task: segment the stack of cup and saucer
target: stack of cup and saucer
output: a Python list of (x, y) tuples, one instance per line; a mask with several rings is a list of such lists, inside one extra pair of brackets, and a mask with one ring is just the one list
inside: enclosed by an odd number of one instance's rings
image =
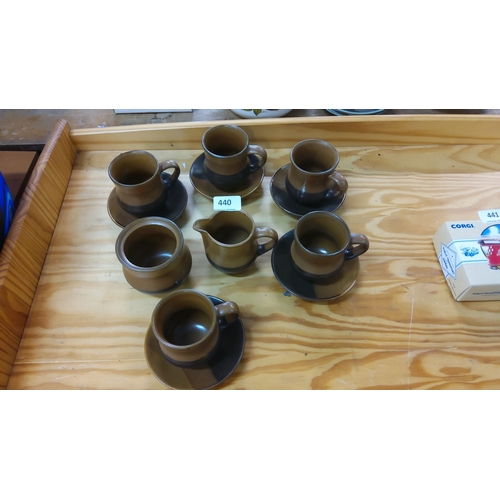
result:
[(207, 129), (202, 138), (202, 145), (204, 152), (195, 159), (190, 170), (190, 179), (195, 190), (206, 197), (211, 198), (218, 196), (236, 195), (244, 198), (256, 190), (261, 184), (264, 177), (264, 165), (267, 160), (267, 151), (259, 145), (250, 144), (248, 136), (244, 130), (237, 126), (229, 124), (223, 124)]
[(288, 292), (302, 299), (313, 301), (323, 301), (336, 299), (349, 291), (354, 285), (357, 279), (359, 271), (359, 257), (369, 249), (369, 241), (365, 235), (352, 233), (343, 219), (332, 213), (323, 211), (309, 212), (300, 218), (294, 229), (282, 236), (273, 251), (271, 260), (273, 271), (277, 280)]
[(161, 300), (153, 311), (150, 325), (146, 333), (144, 345), (145, 358), (154, 376), (163, 384), (174, 389), (210, 389), (220, 384), (232, 374), (242, 359), (245, 343), (245, 335), (237, 304), (190, 289), (185, 289), (172, 292)]
[(311, 211), (324, 211), (333, 212), (339, 208), (345, 200), (348, 187), (347, 179), (336, 170), (341, 157), (335, 147), (322, 140), (314, 139), (307, 139), (296, 144), (292, 149), (290, 155), (290, 163), (282, 167), (274, 174), (270, 184), (271, 195), (275, 203), (286, 212), (292, 215), (300, 217)]
[[(143, 217), (156, 216), (175, 221), (185, 210), (188, 200), (188, 195), (185, 187), (179, 179), (180, 168), (174, 160), (167, 160), (160, 163), (150, 152), (139, 150), (124, 152), (117, 157), (109, 164), (108, 175), (115, 186), (108, 197), (107, 207), (109, 216), (118, 226), (123, 227)], [(169, 169), (173, 170), (171, 174), (167, 173)]]

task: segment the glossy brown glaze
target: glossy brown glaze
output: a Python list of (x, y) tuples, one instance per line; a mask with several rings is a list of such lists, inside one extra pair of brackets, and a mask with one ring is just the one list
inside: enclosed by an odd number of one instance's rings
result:
[(184, 289), (170, 293), (159, 302), (152, 313), (151, 328), (158, 342), (160, 349), (169, 362), (177, 366), (192, 366), (198, 362), (205, 361), (216, 348), (219, 340), (220, 329), (219, 322), (224, 319), (229, 323), (239, 319), (239, 310), (237, 304), (229, 301), (214, 305), (208, 296), (198, 290)]
[(367, 236), (360, 234), (351, 234), (349, 227), (341, 218), (328, 212), (312, 212), (300, 218), (294, 230), (294, 240), (291, 246), (291, 257), (296, 266), (307, 275), (314, 277), (324, 277), (336, 272), (342, 267), (345, 261), (361, 255), (369, 249), (369, 242)]
[[(214, 212), (208, 219), (200, 219), (194, 222), (193, 228), (201, 234), (207, 259), (216, 268), (227, 273), (235, 273), (247, 268), (256, 258), (274, 248), (278, 240), (278, 235), (274, 229), (267, 227), (256, 227), (255, 222), (249, 214), (243, 211)], [(259, 239), (266, 239), (265, 243), (261, 243)]]
[(291, 162), (286, 181), (286, 190), (295, 201), (305, 205), (317, 205), (326, 199), (343, 197), (348, 188), (348, 183), (344, 176), (336, 170), (340, 160), (340, 155), (334, 147), (325, 141), (312, 139), (307, 139), (296, 144), (292, 149), (290, 155)]
[[(224, 124), (207, 129), (202, 138), (202, 146), (205, 154), (204, 171), (209, 181), (215, 186), (222, 189), (234, 189), (243, 184), (248, 176), (254, 172), (261, 170), (267, 160), (267, 152), (262, 146), (249, 144), (248, 136), (243, 129), (234, 125)], [(248, 155), (257, 155), (257, 157), (253, 156), (251, 162)]]
[[(180, 173), (180, 168), (174, 160), (169, 160), (159, 163), (155, 156), (146, 151), (136, 150), (123, 153), (113, 159), (108, 168), (108, 174), (115, 187), (117, 201), (122, 209), (132, 214), (149, 213), (165, 202), (167, 195), (167, 189), (178, 177)], [(166, 181), (160, 174), (167, 169), (174, 169)]]
[(122, 266), (124, 275), (128, 283), (139, 291), (151, 293), (158, 293), (174, 288), (183, 282), (191, 270), (192, 260), (191, 253), (185, 242), (181, 231), (174, 222), (160, 217), (145, 217), (131, 223), (123, 229), (116, 240), (115, 249), (116, 255)]

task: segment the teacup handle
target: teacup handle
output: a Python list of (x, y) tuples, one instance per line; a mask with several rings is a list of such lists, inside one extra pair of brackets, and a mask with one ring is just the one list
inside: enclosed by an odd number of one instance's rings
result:
[(329, 178), (335, 183), (334, 187), (329, 191), (339, 196), (337, 193), (340, 191), (340, 196), (344, 196), (343, 195), (347, 192), (348, 187), (348, 183), (346, 178), (339, 172), (335, 171), (330, 174)]
[(168, 188), (173, 182), (177, 180), (180, 174), (180, 168), (177, 163), (173, 160), (167, 160), (165, 161), (160, 163), (160, 171), (162, 172), (173, 167), (174, 171), (168, 179), (164, 180), (165, 183)]
[(259, 244), (257, 248), (257, 256), (261, 255), (274, 248), (276, 245), (279, 238), (277, 233), (274, 229), (266, 227), (259, 227), (255, 229), (255, 234), (254, 239), (256, 240), (260, 238), (269, 238), (269, 240), (263, 244)]
[(249, 145), (248, 150), (248, 154), (253, 154), (259, 156), (260, 160), (256, 163), (251, 163), (249, 167), (250, 172), (254, 172), (258, 170), (263, 167), (267, 160), (267, 154), (266, 150), (262, 147), (258, 145)]
[(231, 323), (238, 319), (239, 315), (239, 308), (236, 303), (231, 301), (226, 302), (222, 303), (215, 306), (216, 312), (218, 319), (226, 319), (226, 323)]
[(363, 234), (353, 233), (351, 236), (351, 243), (350, 247), (346, 250), (345, 255), (345, 261), (353, 258), (358, 257), (364, 253), (369, 249), (369, 241), (367, 237)]

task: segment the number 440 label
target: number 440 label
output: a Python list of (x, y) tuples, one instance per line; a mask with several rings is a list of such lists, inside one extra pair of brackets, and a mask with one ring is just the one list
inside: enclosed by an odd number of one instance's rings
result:
[(480, 218), (483, 223), (496, 222), (500, 222), (500, 209), (491, 209), (489, 210), (483, 210), (478, 212), (478, 214)]
[(213, 207), (214, 211), (237, 211), (241, 210), (241, 196), (215, 196), (213, 199)]

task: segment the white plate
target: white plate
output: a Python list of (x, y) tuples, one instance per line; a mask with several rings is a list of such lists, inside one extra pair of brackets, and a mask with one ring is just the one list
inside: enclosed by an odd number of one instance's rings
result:
[(384, 112), (386, 109), (327, 109), (329, 113), (339, 116), (348, 116), (369, 115), (378, 114)]
[(275, 118), (284, 116), (292, 111), (291, 109), (268, 109), (256, 110), (248, 109), (250, 110), (240, 109), (231, 109), (234, 113), (243, 118)]

